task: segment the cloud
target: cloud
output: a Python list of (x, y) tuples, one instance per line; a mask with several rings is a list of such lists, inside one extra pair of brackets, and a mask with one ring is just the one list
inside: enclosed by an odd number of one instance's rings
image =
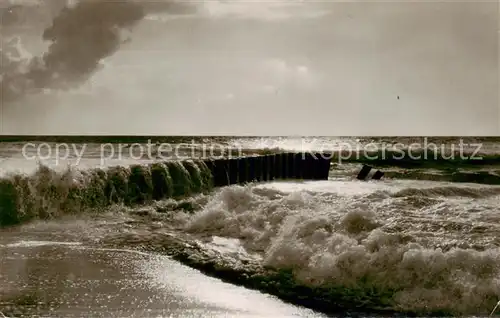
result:
[(313, 6), (308, 5), (304, 2), (290, 1), (259, 1), (255, 0), (243, 1), (237, 1), (209, 0), (201, 3), (201, 12), (208, 16), (215, 18), (255, 19), (259, 20), (276, 21), (295, 18), (316, 18), (328, 14), (329, 10), (323, 10)]
[[(3, 105), (22, 98), (27, 94), (43, 92), (47, 89), (74, 89), (89, 79), (94, 73), (102, 68), (102, 60), (116, 53), (130, 38), (132, 28), (152, 12), (158, 13), (165, 12), (180, 15), (195, 12), (193, 5), (178, 3), (173, 1), (95, 0), (10, 0), (0, 5), (0, 55), (1, 59), (0, 70), (0, 84), (3, 88), (0, 97)], [(33, 36), (39, 43), (45, 43), (44, 48), (34, 56), (26, 49), (24, 38), (33, 40)]]

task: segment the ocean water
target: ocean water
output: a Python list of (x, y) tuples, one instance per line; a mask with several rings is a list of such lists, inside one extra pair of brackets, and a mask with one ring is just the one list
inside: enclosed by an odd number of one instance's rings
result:
[[(420, 168), (420, 179), (386, 177), (379, 181), (358, 181), (355, 177), (361, 166), (353, 161), (342, 164), (333, 163), (328, 181), (273, 182), (230, 186), (191, 196), (187, 199), (191, 209), (178, 209), (172, 199), (148, 203), (143, 207), (108, 206), (104, 215), (113, 215), (99, 223), (89, 221), (88, 216), (64, 221), (35, 221), (13, 231), (3, 232), (4, 247), (19, 248), (25, 242), (41, 241), (78, 242), (98, 246), (110, 240), (125, 242), (123, 248), (135, 245), (126, 243), (131, 232), (137, 240), (156, 241), (155, 235), (168, 228), (170, 235), (182, 237), (212, 254), (241, 261), (248, 260), (267, 267), (291, 270), (294, 282), (313, 289), (334, 288), (342, 306), (341, 316), (361, 311), (367, 316), (378, 314), (378, 308), (415, 315), (488, 315), (500, 298), (499, 227), (500, 185), (475, 183), (424, 180), (426, 167)], [(38, 217), (65, 217), (65, 212), (59, 212), (68, 192), (64, 190), (70, 183), (58, 184), (58, 195), (50, 195), (41, 188), (40, 182), (53, 183), (55, 176), (68, 175), (67, 161), (58, 169), (55, 158), (43, 162), (54, 170), (47, 178), (47, 170), (36, 170), (37, 160), (25, 160), (18, 154), (21, 145), (4, 143), (1, 154), (6, 175), (35, 172), (36, 178), (28, 179), (32, 189), (23, 194), (31, 197), (20, 205), (26, 210), (37, 209)], [(297, 139), (275, 138), (226, 138), (225, 145), (257, 150), (257, 148), (299, 150), (304, 146)], [(173, 211), (173, 218), (151, 220), (146, 218), (141, 226), (131, 223), (124, 228), (127, 219), (143, 210)], [(96, 171), (95, 153), (89, 152), (89, 158), (81, 158), (81, 165), (70, 168), (69, 173), (89, 187), (100, 189), (95, 183), (77, 178), (84, 171)], [(323, 138), (323, 144), (333, 144), (332, 151), (338, 143), (366, 144), (372, 140), (371, 138)], [(494, 157), (495, 141), (486, 140), (487, 154)], [(121, 163), (124, 167), (142, 161), (124, 159)], [(276, 315), (289, 316), (286, 312), (271, 306)], [(394, 169), (412, 170), (405, 167), (390, 167)], [(495, 166), (491, 165), (487, 169), (495, 171)], [(265, 316), (265, 310), (255, 316)], [(25, 164), (16, 167), (17, 161)], [(401, 139), (392, 142), (405, 142)]]

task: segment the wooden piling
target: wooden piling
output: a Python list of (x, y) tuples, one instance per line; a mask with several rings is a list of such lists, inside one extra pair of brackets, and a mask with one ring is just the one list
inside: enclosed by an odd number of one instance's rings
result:
[[(210, 171), (212, 178), (214, 177), (216, 172), (215, 169), (215, 160), (213, 159), (208, 159), (204, 160), (204, 163)], [(215, 181), (213, 180), (214, 185), (215, 185)]]
[(236, 158), (230, 158), (232, 159), (228, 159), (229, 173), (229, 184), (231, 185), (240, 183), (239, 182), (239, 173), (240, 175), (239, 166), (239, 160)]
[(252, 157), (254, 158), (255, 168), (255, 181), (257, 182), (261, 182), (263, 181), (264, 163), (264, 157), (262, 156), (255, 156), (257, 157)]
[(309, 170), (309, 163), (308, 161), (309, 153), (305, 152), (300, 154), (301, 164), (300, 162), (301, 168), (301, 172), (300, 179), (305, 180), (311, 180), (308, 178)]
[(360, 171), (357, 176), (357, 179), (361, 180), (365, 180), (372, 168), (372, 167), (367, 165), (363, 165), (362, 169)]
[(249, 180), (250, 182), (254, 182), (254, 181), (258, 182), (262, 181), (262, 157), (254, 156), (248, 158), (249, 164)]
[(244, 158), (239, 158), (238, 161), (239, 175), (238, 180), (240, 184), (244, 184), (250, 182), (248, 171), (249, 168), (248, 157), (242, 157)]
[(318, 161), (318, 163), (316, 167), (317, 175), (317, 180), (328, 180), (329, 178), (330, 170), (331, 168), (332, 154), (326, 153), (322, 153), (317, 155)]
[(269, 179), (270, 168), (269, 161), (269, 155), (265, 155), (260, 157), (261, 162), (262, 166), (262, 179), (259, 181), (268, 181)]
[(292, 178), (295, 179), (303, 179), (304, 166), (304, 162), (303, 158), (304, 154), (302, 153), (294, 153), (293, 160), (293, 171)]
[(213, 173), (214, 186), (218, 187), (222, 186), (226, 186), (230, 184), (229, 179), (229, 160), (225, 159), (215, 159), (213, 165), (214, 163), (214, 175)]
[(293, 153), (286, 153), (285, 159), (286, 163), (286, 171), (284, 179), (293, 179), (295, 174), (295, 154)]
[(275, 171), (274, 180), (278, 180), (283, 179), (283, 154), (281, 153), (279, 153), (275, 155)]
[(380, 180), (384, 175), (384, 173), (379, 170), (378, 169), (372, 177), (373, 180)]
[(268, 168), (269, 166), (268, 173), (268, 180), (271, 181), (275, 180), (276, 176), (276, 155), (272, 154), (270, 155), (268, 155), (267, 162)]

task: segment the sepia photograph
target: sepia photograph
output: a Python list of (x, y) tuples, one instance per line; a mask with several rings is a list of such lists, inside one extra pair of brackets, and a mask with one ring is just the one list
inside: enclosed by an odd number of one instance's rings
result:
[(311, 317), (500, 317), (500, 210), (499, 1), (374, 0), (0, 0), (0, 318), (27, 317), (140, 317)]

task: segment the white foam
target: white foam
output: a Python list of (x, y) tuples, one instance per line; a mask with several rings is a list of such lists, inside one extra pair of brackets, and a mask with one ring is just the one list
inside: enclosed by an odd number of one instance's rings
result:
[[(395, 304), (408, 310), (450, 308), (459, 312), (467, 312), (483, 305), (485, 298), (499, 299), (500, 295), (500, 250), (493, 243), (500, 229), (499, 196), (494, 192), (483, 198), (456, 197), (448, 182), (344, 182), (326, 181), (297, 183), (274, 183), (252, 187), (233, 186), (223, 189), (214, 195), (207, 205), (187, 222), (186, 231), (238, 239), (248, 252), (260, 253), (266, 265), (295, 269), (296, 279), (311, 285), (327, 283), (339, 284), (347, 288), (374, 288), (378, 290), (400, 290), (391, 296)], [(461, 184), (457, 188), (473, 188), (478, 191), (475, 185), (468, 186)], [(482, 246), (484, 251), (469, 249), (474, 245)], [(422, 188), (420, 192), (407, 190)], [(435, 189), (448, 189), (442, 193)], [(478, 228), (476, 235), (472, 228)], [(482, 310), (490, 310), (494, 305)]]
[[(435, 187), (449, 186), (466, 189), (479, 189), (485, 186), (481, 184), (467, 183), (459, 183), (419, 180), (389, 180), (372, 180), (367, 182), (355, 180), (339, 180), (317, 181), (291, 182), (272, 182), (256, 185), (257, 188), (271, 188), (282, 191), (288, 192), (307, 191), (311, 191), (323, 193), (333, 193), (339, 195), (345, 195), (350, 196), (367, 194), (382, 191), (396, 192), (410, 187), (418, 189), (429, 189)], [(488, 186), (492, 188), (500, 188), (500, 186)]]
[(197, 243), (207, 249), (213, 250), (217, 252), (222, 254), (235, 256), (238, 260), (247, 259), (261, 259), (256, 253), (252, 254), (248, 253), (239, 240), (234, 238), (229, 238), (217, 236), (212, 236), (210, 242), (206, 243), (202, 241), (197, 241)]
[(51, 246), (78, 246), (82, 244), (83, 243), (77, 242), (69, 242), (47, 241), (28, 241), (22, 240), (14, 243), (6, 244), (5, 247), (10, 247), (8, 248), (17, 247), (26, 247), (30, 248), (30, 247)]

